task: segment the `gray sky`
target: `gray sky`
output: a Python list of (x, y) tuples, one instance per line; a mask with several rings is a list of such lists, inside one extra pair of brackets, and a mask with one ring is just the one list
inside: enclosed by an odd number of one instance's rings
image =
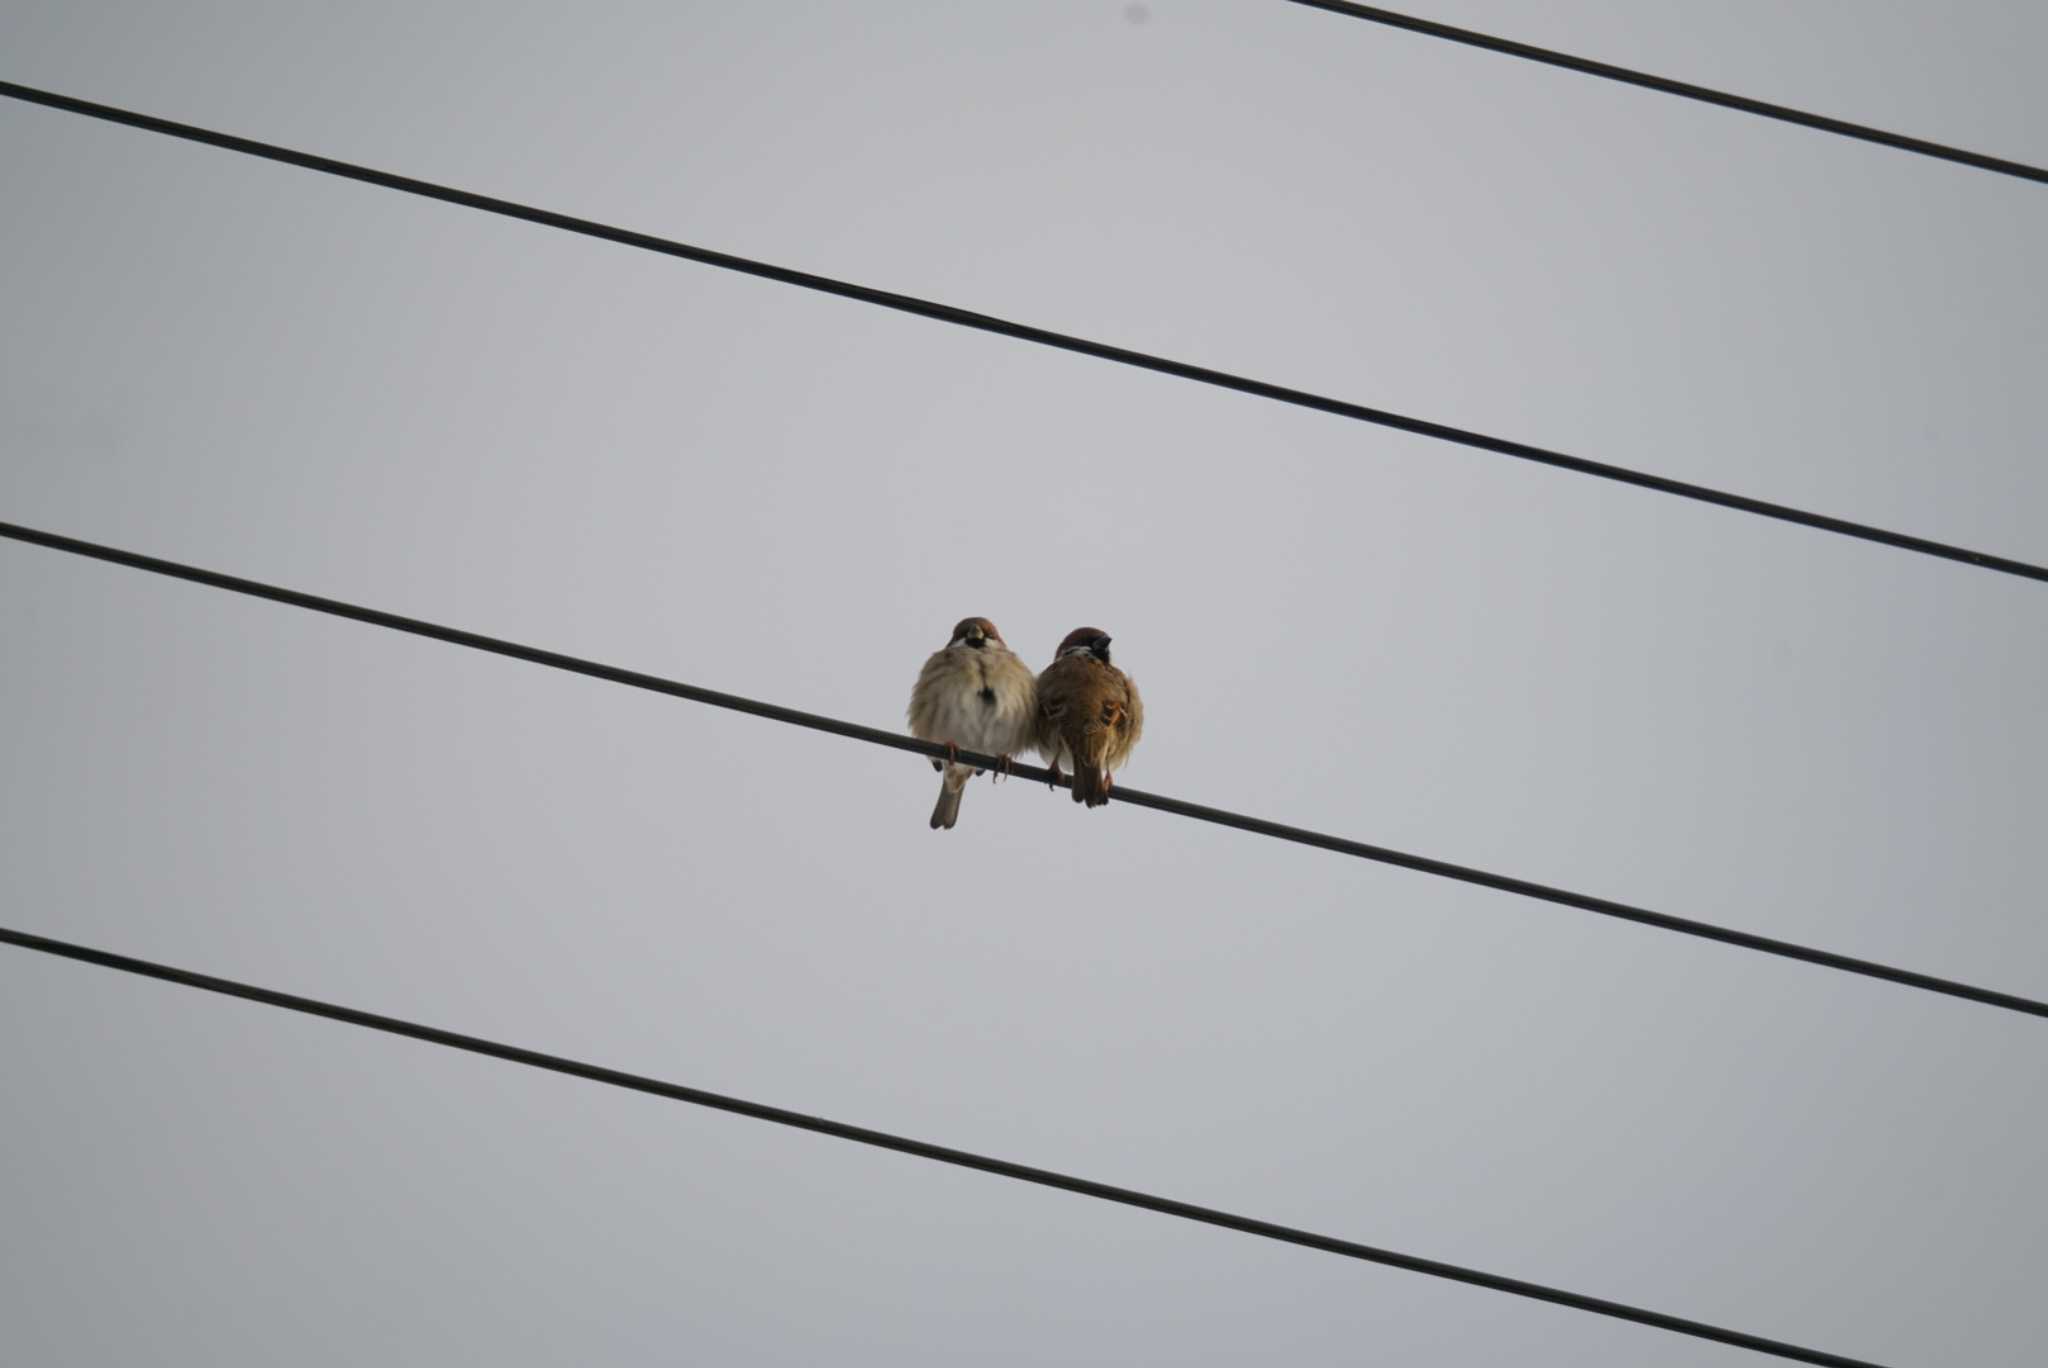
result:
[[(956, 618), (986, 613), (1034, 664), (1079, 622), (1110, 629), (1149, 709), (1130, 783), (2037, 996), (2048, 992), (2039, 849), (2048, 730), (2048, 596), (2040, 586), (1646, 494), (23, 106), (0, 108), (0, 516), (885, 726)], [(1117, 806), (1087, 814), (1031, 785), (974, 786), (954, 833), (926, 830), (934, 780), (919, 760), (14, 545), (0, 546), (0, 851), (11, 924), (1893, 1363), (2022, 1365), (2048, 1336), (2043, 1299), (2048, 1036), (2036, 1021)], [(2035, 561), (2045, 559), (2043, 189), (1276, 4), (1022, 4), (297, 6), (0, 1), (0, 75)], [(10, 951), (0, 955), (0, 1324), (21, 1363), (856, 1362), (1737, 1364), (1751, 1355)], [(2032, 162), (2048, 161), (2047, 11), (2036, 5), (1430, 2), (1429, 14)]]

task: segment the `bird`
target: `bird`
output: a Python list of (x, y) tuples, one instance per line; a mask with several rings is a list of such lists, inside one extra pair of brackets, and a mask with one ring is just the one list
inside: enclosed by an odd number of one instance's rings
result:
[(1143, 730), (1143, 704), (1134, 682), (1110, 661), (1110, 636), (1097, 628), (1083, 627), (1070, 632), (1061, 643), (1054, 661), (1038, 676), (1036, 746), (1051, 768), (1056, 786), (1064, 761), (1074, 766), (1073, 800), (1091, 807), (1107, 804), (1113, 784), (1110, 772), (1126, 762)]
[(941, 790), (929, 822), (932, 830), (950, 829), (955, 825), (965, 784), (981, 770), (955, 762), (960, 747), (1000, 756), (1004, 760), (1032, 744), (1036, 719), (1035, 678), (1027, 665), (1010, 650), (991, 620), (974, 616), (958, 622), (947, 645), (931, 655), (920, 670), (906, 712), (912, 734), (923, 740), (945, 743), (953, 756), (948, 762), (932, 758), (933, 768), (942, 772)]

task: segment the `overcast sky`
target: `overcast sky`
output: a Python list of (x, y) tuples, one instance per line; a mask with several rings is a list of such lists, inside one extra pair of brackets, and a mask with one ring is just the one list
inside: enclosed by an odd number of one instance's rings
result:
[[(1109, 629), (1148, 706), (1130, 784), (2035, 996), (2048, 995), (2041, 843), (2048, 721), (2048, 589), (22, 105), (0, 106), (0, 516), (868, 723), (897, 726), (916, 668), (961, 616), (987, 614), (1034, 666), (1077, 624)], [(2046, 1340), (2048, 1031), (2039, 1021), (1116, 805), (1085, 812), (1033, 785), (975, 783), (952, 833), (927, 830), (935, 781), (922, 760), (9, 543), (0, 549), (0, 858), (8, 924), (1895, 1364), (2032, 1365)], [(2021, 558), (2048, 560), (2040, 379), (2048, 370), (2048, 189), (1274, 3), (276, 4), (0, 0), (0, 76)], [(0, 970), (0, 1327), (20, 1364), (1169, 1363), (1738, 1365), (1753, 1355), (7, 949)], [(2048, 161), (2048, 9), (2036, 4), (1415, 0), (1433, 16), (2036, 163)]]

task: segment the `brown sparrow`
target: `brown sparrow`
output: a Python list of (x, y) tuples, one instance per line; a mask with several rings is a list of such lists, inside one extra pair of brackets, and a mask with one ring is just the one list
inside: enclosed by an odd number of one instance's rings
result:
[[(944, 743), (957, 754), (958, 747), (1008, 757), (1032, 743), (1035, 718), (1035, 680), (1028, 667), (1006, 645), (992, 622), (977, 616), (956, 624), (949, 644), (930, 656), (920, 672), (906, 712), (912, 734), (924, 740)], [(933, 767), (942, 771), (942, 787), (930, 820), (932, 830), (954, 827), (966, 781), (981, 770), (932, 758)]]
[(1049, 763), (1057, 781), (1063, 761), (1070, 761), (1074, 769), (1073, 798), (1091, 807), (1107, 804), (1113, 783), (1109, 772), (1125, 762), (1143, 732), (1143, 705), (1133, 681), (1110, 662), (1110, 637), (1097, 629), (1083, 627), (1070, 632), (1062, 642), (1054, 662), (1038, 677), (1036, 747)]

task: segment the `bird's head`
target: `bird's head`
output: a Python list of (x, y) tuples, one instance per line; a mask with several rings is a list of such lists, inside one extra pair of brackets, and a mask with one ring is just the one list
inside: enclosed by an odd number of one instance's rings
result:
[(950, 645), (965, 646), (975, 649), (983, 649), (991, 642), (1003, 645), (1003, 639), (991, 620), (981, 617), (962, 619), (953, 630)]
[(1083, 626), (1072, 631), (1062, 640), (1057, 654), (1058, 658), (1076, 655), (1088, 655), (1106, 664), (1110, 662), (1110, 636), (1099, 629)]

